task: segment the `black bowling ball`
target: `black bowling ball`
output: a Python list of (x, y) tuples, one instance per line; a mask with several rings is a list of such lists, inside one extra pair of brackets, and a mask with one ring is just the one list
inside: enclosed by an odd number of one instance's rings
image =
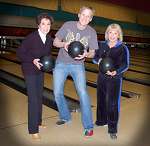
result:
[(77, 57), (78, 55), (82, 55), (84, 52), (84, 46), (81, 42), (77, 41), (73, 41), (75, 42), (71, 42), (68, 47), (68, 54), (73, 58)]
[(41, 68), (41, 71), (45, 72), (49, 72), (52, 71), (52, 70), (55, 66), (55, 61), (53, 57), (51, 56), (42, 56), (40, 59), (40, 63), (44, 64), (43, 65)]
[(109, 71), (113, 71), (114, 69), (114, 65), (113, 61), (110, 57), (106, 57), (102, 59), (99, 65), (100, 70), (102, 73), (106, 73), (109, 69)]

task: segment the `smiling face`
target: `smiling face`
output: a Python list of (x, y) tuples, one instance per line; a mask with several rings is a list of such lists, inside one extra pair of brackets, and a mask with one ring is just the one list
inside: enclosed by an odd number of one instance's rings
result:
[(51, 25), (51, 23), (49, 19), (44, 18), (42, 19), (41, 20), (41, 21), (39, 25), (38, 26), (41, 32), (45, 34), (49, 33)]
[(108, 39), (109, 41), (115, 43), (113, 42), (117, 42), (119, 37), (119, 33), (117, 29), (110, 29), (108, 32)]
[(121, 41), (122, 43), (123, 39), (123, 33), (121, 28), (119, 24), (112, 23), (114, 24), (110, 24), (107, 28), (105, 32), (105, 40), (110, 42), (114, 43), (118, 41)]
[(92, 20), (93, 14), (92, 10), (88, 9), (84, 9), (78, 14), (79, 20), (80, 25), (84, 26), (88, 25), (88, 23)]

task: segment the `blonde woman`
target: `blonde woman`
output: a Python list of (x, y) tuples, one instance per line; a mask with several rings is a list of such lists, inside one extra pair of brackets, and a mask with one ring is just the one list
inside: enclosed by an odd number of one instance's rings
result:
[[(107, 28), (105, 34), (105, 41), (103, 42), (99, 42), (99, 49), (97, 50), (93, 59), (93, 62), (99, 65), (99, 71), (97, 81), (97, 113), (95, 125), (97, 126), (101, 126), (108, 125), (108, 132), (113, 140), (117, 138), (117, 128), (119, 116), (120, 103), (120, 99), (122, 86), (122, 81), (123, 73), (128, 69), (129, 65), (129, 52), (127, 46), (124, 45), (122, 41), (123, 41), (123, 36), (122, 31), (120, 25), (116, 24), (110, 24)], [(114, 68), (107, 68), (110, 64)], [(105, 58), (109, 59), (107, 61), (103, 61), (107, 59)]]

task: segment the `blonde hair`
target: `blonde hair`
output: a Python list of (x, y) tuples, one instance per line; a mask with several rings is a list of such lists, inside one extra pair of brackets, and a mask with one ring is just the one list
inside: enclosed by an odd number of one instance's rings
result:
[(84, 6), (82, 6), (79, 11), (79, 14), (81, 14), (83, 10), (84, 11), (86, 9), (90, 10), (91, 12), (91, 19), (94, 15), (95, 11), (92, 7)]
[(119, 41), (123, 41), (123, 33), (121, 28), (119, 24), (112, 23), (114, 24), (110, 24), (107, 28), (105, 32), (105, 40), (109, 41), (108, 36), (108, 32), (113, 29), (116, 29), (118, 33), (119, 37), (118, 38)]

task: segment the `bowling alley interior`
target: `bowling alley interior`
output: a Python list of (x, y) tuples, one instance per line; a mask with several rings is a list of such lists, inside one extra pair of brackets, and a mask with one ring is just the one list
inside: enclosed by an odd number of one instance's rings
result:
[[(149, 146), (150, 144), (150, 121), (149, 107), (150, 99), (150, 37), (150, 1), (144, 0), (135, 1), (127, 0), (70, 0), (0, 0), (0, 94), (0, 145), (3, 146)], [(64, 95), (71, 114), (71, 121), (61, 125), (55, 124), (59, 119), (59, 113), (55, 99), (53, 89), (53, 71), (44, 72), (44, 82), (42, 106), (42, 123), (47, 127), (43, 128), (39, 128), (40, 139), (36, 140), (32, 138), (28, 131), (28, 101), (27, 90), (21, 66), (21, 62), (16, 54), (17, 50), (21, 45), (26, 36), (38, 29), (35, 20), (36, 16), (41, 13), (47, 13), (53, 17), (54, 21), (51, 26), (49, 34), (53, 41), (56, 33), (63, 24), (68, 21), (78, 21), (78, 15), (79, 9), (83, 6), (92, 7), (95, 11), (92, 21), (88, 24), (96, 31), (98, 42), (105, 42), (105, 31), (108, 25), (112, 23), (120, 24), (123, 32), (123, 42), (127, 47), (129, 51), (129, 67), (127, 71), (123, 73), (122, 87), (121, 89), (120, 106), (118, 126), (117, 139), (111, 139), (108, 133), (108, 126), (97, 126), (95, 125), (97, 109), (97, 80), (99, 68), (98, 64), (94, 64), (92, 58), (86, 58), (84, 62), (85, 70), (87, 91), (90, 97), (91, 107), (94, 127), (92, 136), (86, 137), (83, 132), (84, 130), (82, 125), (81, 116), (80, 98), (77, 93), (74, 82), (71, 76), (68, 76), (64, 85)], [(52, 55), (55, 61), (58, 55), (59, 48), (52, 46), (51, 51)]]

